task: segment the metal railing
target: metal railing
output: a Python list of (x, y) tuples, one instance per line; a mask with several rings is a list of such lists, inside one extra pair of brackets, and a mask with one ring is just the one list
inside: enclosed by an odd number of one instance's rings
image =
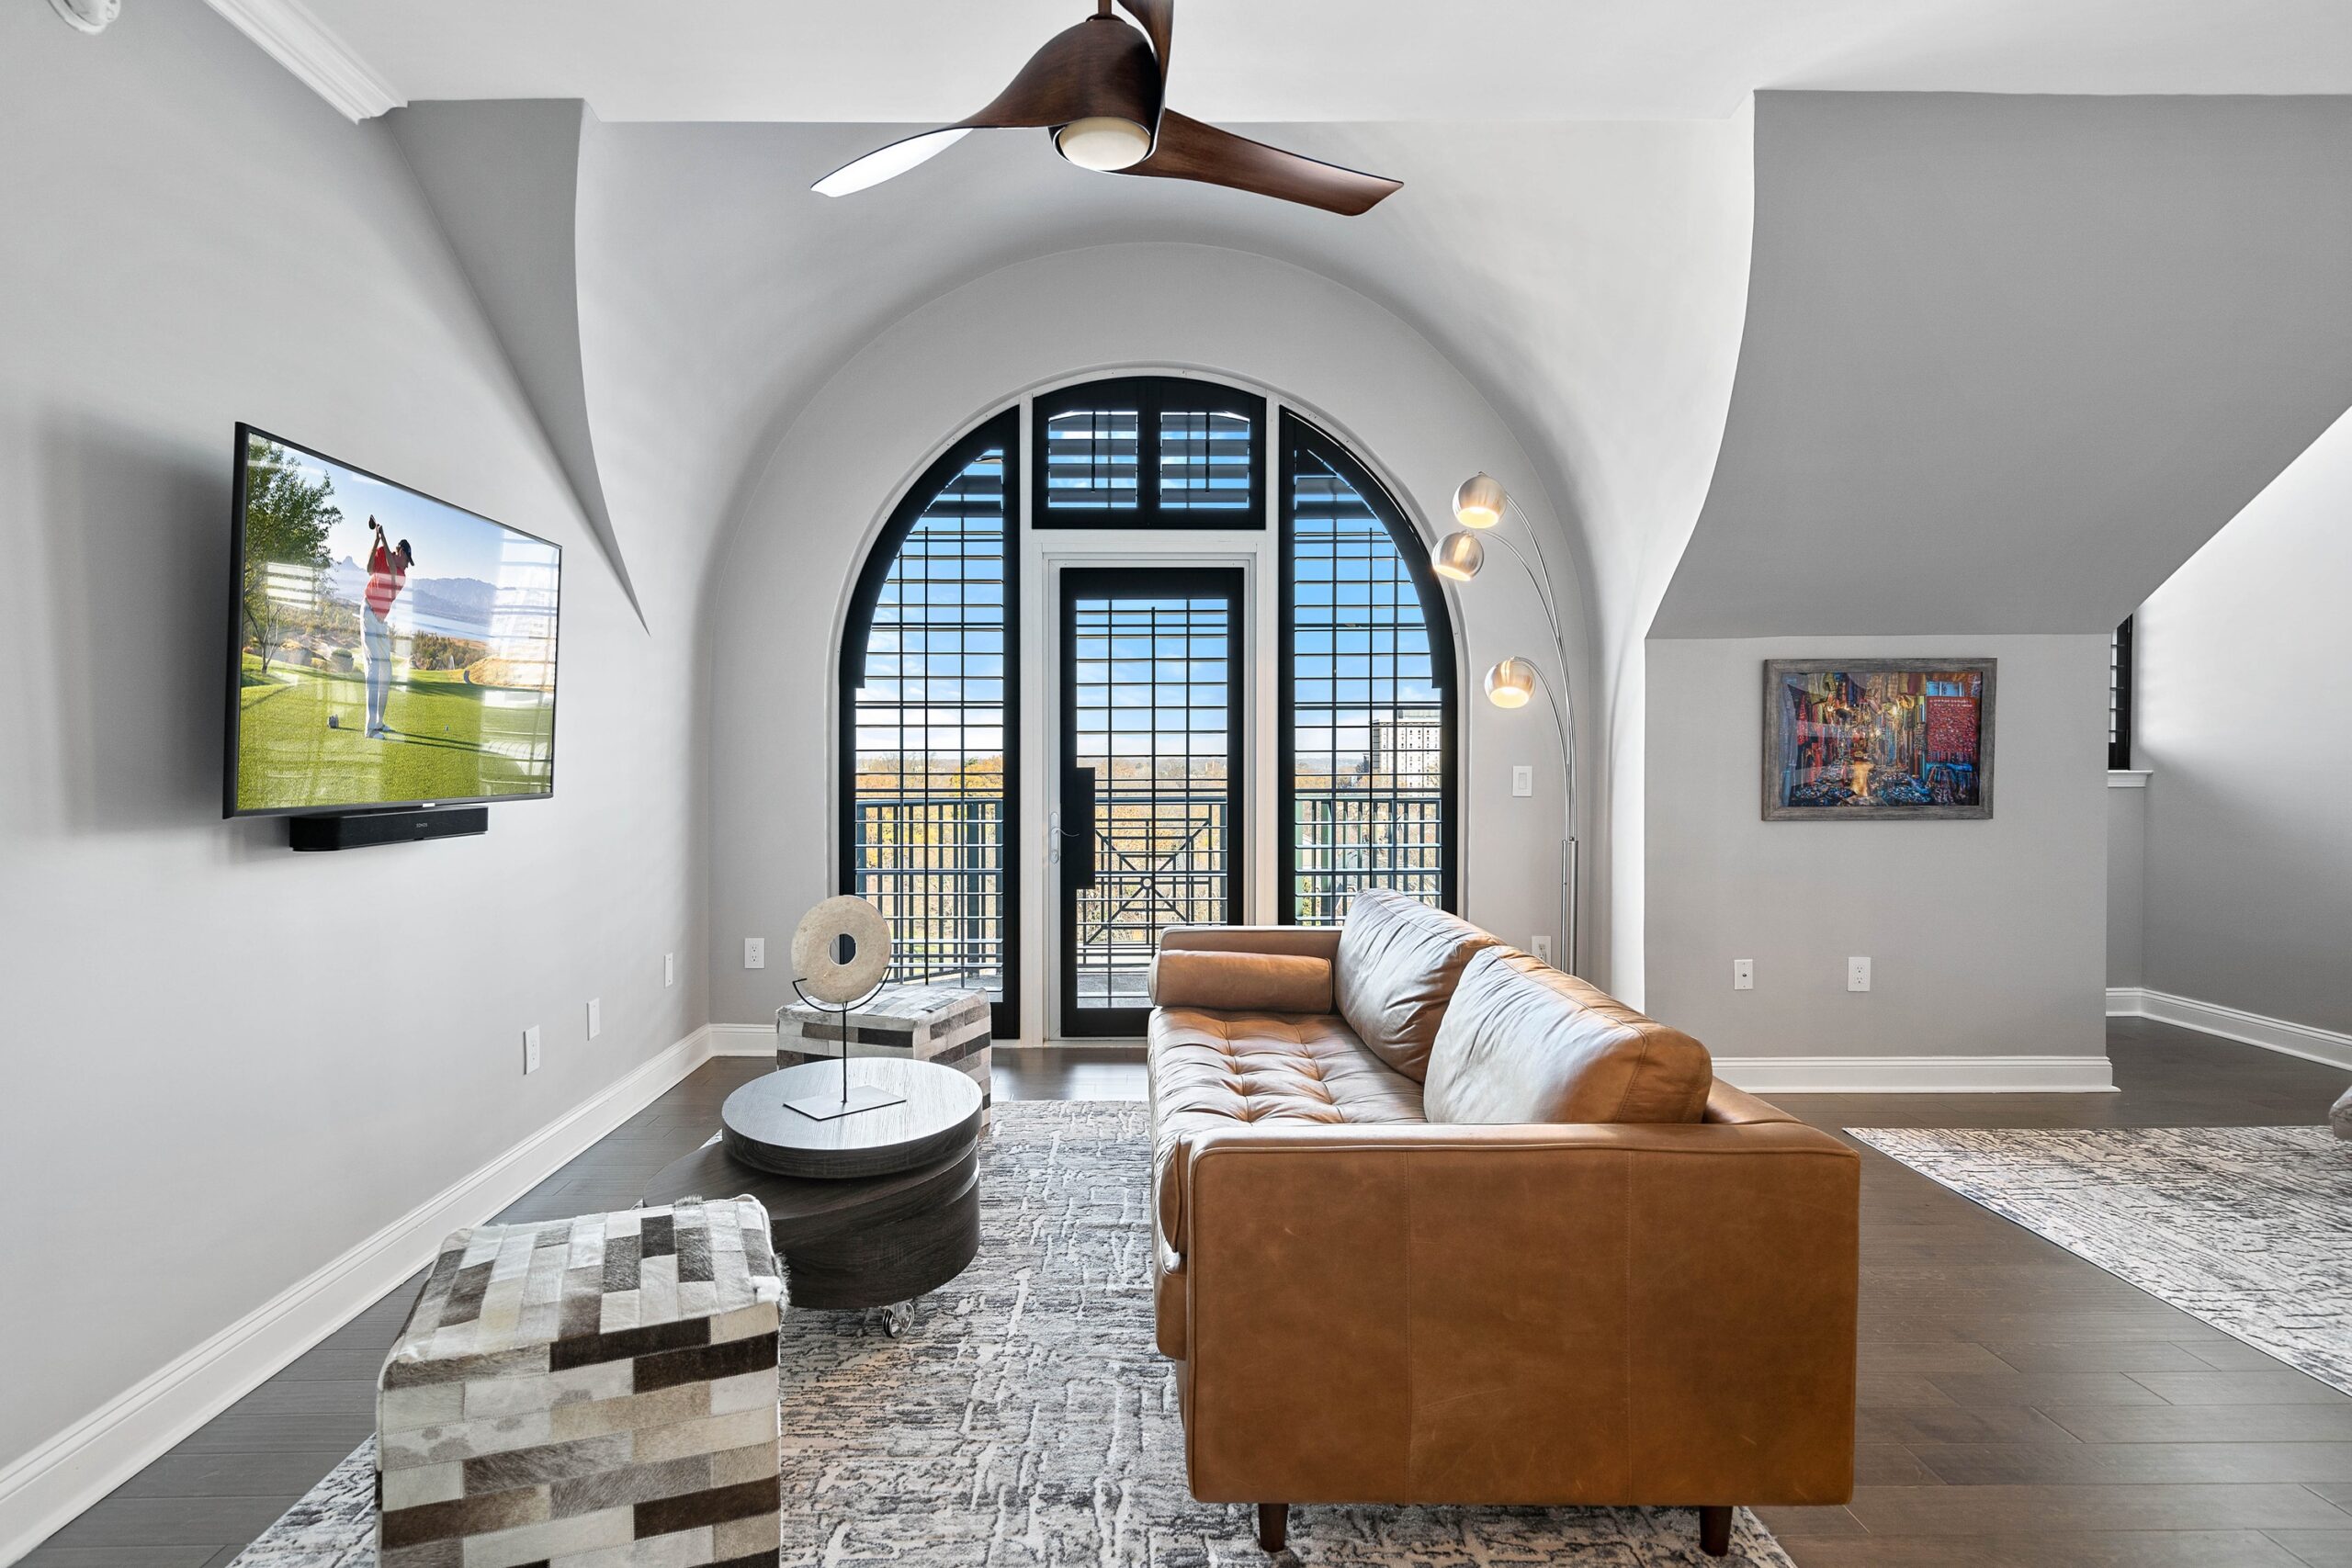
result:
[(1438, 794), (1359, 795), (1346, 792), (1313, 793), (1298, 791), (1294, 809), (1292, 918), (1299, 925), (1340, 924), (1353, 895), (1368, 886), (1385, 886), (1436, 905), (1443, 894), (1443, 801)]
[(985, 989), (993, 998), (1004, 996), (1005, 866), (1004, 803), (1001, 797), (955, 795), (859, 795), (853, 814), (854, 890), (875, 903), (891, 927), (893, 954), (889, 978), (899, 983), (956, 984)]

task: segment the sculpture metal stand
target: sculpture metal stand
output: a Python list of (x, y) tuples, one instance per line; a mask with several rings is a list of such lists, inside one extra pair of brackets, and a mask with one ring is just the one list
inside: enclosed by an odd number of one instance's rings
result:
[(829, 1121), (858, 1112), (904, 1103), (904, 1098), (871, 1086), (851, 1084), (849, 1067), (851, 1039), (849, 1014), (874, 999), (885, 987), (880, 986), (853, 1002), (836, 1003), (811, 997), (802, 981), (795, 979), (795, 988), (807, 1007), (829, 1009), (836, 1015), (842, 1068), (839, 1099), (826, 1093), (786, 1100), (786, 1107), (813, 1120)]

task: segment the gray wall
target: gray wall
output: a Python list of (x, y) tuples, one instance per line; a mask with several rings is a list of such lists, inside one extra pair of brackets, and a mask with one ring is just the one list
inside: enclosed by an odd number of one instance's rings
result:
[[(2104, 637), (1977, 637), (1653, 639), (1648, 646), (1647, 1011), (1694, 1034), (1721, 1056), (2103, 1055), (2105, 838)], [(1761, 818), (1762, 662), (1773, 657), (1993, 657), (1997, 660), (1995, 815), (1990, 820), (1862, 823), (1768, 822)], [(1845, 990), (1845, 958), (1857, 953), (1873, 958), (1873, 989), (1861, 995)], [(1755, 960), (1755, 989), (1732, 990), (1732, 962)]]
[(2145, 984), (2143, 918), (2149, 792), (2143, 788), (2110, 788), (2108, 800), (2108, 987), (2136, 987)]
[[(0, 176), (8, 237), (0, 251), (0, 634), (8, 671), (0, 763), (0, 994), (6, 996), (0, 1172), (19, 1231), (0, 1277), (0, 1467), (692, 1032), (704, 1020), (692, 644), (647, 637), (583, 525), (562, 473), (401, 153), (382, 126), (352, 127), (196, 0), (141, 0), (101, 39), (82, 38), (39, 4), (0, 6)], [(219, 819), (232, 424), (242, 417), (560, 541), (565, 547), (559, 795), (495, 808), (482, 839), (298, 858), (275, 823)], [(546, 1066), (523, 1077), (519, 1030), (544, 1026)], [(584, 1040), (583, 1000), (605, 1001), (602, 1039)], [(662, 988), (662, 953), (679, 953), (678, 986)]]
[(1745, 340), (1713, 488), (1650, 633), (1653, 637), (2095, 631), (2113, 626), (2352, 402), (2352, 313), (2342, 307), (2352, 254), (2352, 97), (2064, 97), (1768, 92), (1757, 96), (1755, 227)]
[(2344, 786), (2352, 777), (2352, 639), (2345, 607), (2352, 587), (2352, 415), (2347, 415), (2147, 601), (2137, 615), (2139, 764), (2154, 771), (2147, 792), (2144, 984), (2154, 990), (2343, 1033), (2352, 1030), (2352, 818)]

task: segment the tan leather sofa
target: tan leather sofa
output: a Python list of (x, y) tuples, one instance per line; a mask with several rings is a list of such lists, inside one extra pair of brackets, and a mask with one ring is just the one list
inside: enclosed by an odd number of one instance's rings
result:
[(1859, 1162), (1851, 1148), (1714, 1078), (1699, 1043), (1447, 916), (1388, 892), (1360, 895), (1343, 929), (1201, 927), (1167, 931), (1156, 966), (1150, 1030), (1158, 1342), (1178, 1366), (1190, 1489), (1204, 1501), (1257, 1503), (1261, 1545), (1279, 1550), (1292, 1503), (1697, 1506), (1703, 1548), (1723, 1554), (1735, 1505), (1842, 1504), (1852, 1491)]

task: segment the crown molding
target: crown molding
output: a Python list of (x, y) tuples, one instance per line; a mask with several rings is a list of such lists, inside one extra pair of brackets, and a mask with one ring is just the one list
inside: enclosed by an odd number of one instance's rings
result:
[(380, 115), (405, 103), (390, 85), (298, 0), (208, 0), (208, 4), (270, 56), (345, 117), (356, 122)]

